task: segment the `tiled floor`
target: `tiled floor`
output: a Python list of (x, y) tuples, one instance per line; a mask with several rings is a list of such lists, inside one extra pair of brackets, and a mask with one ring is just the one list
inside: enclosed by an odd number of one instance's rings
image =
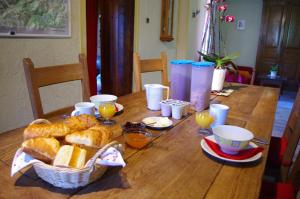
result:
[(281, 137), (283, 133), (290, 113), (296, 96), (296, 92), (292, 92), (284, 91), (283, 92), (280, 97), (277, 105), (277, 109), (276, 111), (274, 124), (273, 128), (272, 135), (277, 137)]

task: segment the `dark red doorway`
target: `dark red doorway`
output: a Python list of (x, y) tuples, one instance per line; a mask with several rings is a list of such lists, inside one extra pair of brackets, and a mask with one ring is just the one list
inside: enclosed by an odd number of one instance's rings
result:
[(91, 93), (96, 94), (96, 80), (97, 72), (96, 68), (97, 46), (97, 23), (100, 15), (100, 20), (101, 28), (100, 26), (101, 36), (100, 40), (101, 46), (101, 78), (102, 88), (101, 92), (104, 93), (114, 94), (118, 96), (121, 96), (132, 92), (132, 65), (134, 26), (134, 0), (103, 0), (93, 1), (87, 0), (87, 53), (90, 77), (90, 83), (94, 85), (91, 86)]

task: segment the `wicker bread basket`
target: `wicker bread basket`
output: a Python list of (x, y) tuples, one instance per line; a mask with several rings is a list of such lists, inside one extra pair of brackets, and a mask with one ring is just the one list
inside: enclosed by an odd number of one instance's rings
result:
[[(98, 179), (104, 174), (108, 167), (95, 164), (98, 157), (99, 157), (110, 147), (114, 146), (119, 147), (119, 145), (115, 140), (100, 149), (88, 162), (86, 167), (81, 169), (64, 168), (60, 167), (53, 166), (42, 162), (34, 163), (33, 166), (35, 171), (40, 178), (49, 183), (57, 187), (68, 189), (84, 186)], [(39, 119), (32, 122), (31, 124), (36, 123), (51, 123), (47, 120)]]
[[(90, 167), (85, 168), (81, 169), (77, 169), (63, 168), (54, 166), (41, 162), (33, 164), (34, 169), (38, 176), (47, 182), (57, 187), (64, 188), (76, 188), (82, 186), (84, 186), (94, 181), (102, 176), (105, 172), (107, 168), (106, 166), (96, 165), (95, 166), (96, 157)], [(117, 142), (111, 142), (98, 151), (98, 155), (100, 156), (108, 148), (117, 144)]]

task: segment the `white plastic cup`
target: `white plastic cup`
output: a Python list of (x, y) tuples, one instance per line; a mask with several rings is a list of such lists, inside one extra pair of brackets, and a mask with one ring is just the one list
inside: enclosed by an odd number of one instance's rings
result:
[(185, 106), (186, 105), (182, 104), (174, 103), (176, 104), (171, 104), (172, 110), (172, 118), (176, 119), (178, 120), (182, 118), (184, 112)]
[(225, 105), (221, 104), (211, 104), (210, 106), (209, 113), (214, 117), (214, 121), (212, 125), (210, 126), (214, 127), (218, 125), (224, 125), (226, 121), (229, 109), (229, 107)]
[(79, 102), (81, 103), (76, 103), (74, 107), (75, 107), (75, 109), (71, 114), (71, 116), (77, 116), (83, 114), (93, 115), (94, 117), (95, 113), (95, 104), (90, 102)]
[(161, 115), (164, 117), (170, 117), (171, 115), (171, 104), (167, 103), (169, 102), (162, 101), (161, 103), (160, 101), (161, 109)]

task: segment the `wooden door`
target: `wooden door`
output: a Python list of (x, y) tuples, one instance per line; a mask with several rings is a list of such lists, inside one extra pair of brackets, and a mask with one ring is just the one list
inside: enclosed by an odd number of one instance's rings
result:
[(297, 90), (300, 79), (300, 4), (296, 5), (296, 4), (287, 6), (286, 24), (285, 22), (284, 34), (281, 51), (280, 62), (280, 74), (288, 78), (285, 84), (286, 87), (293, 90)]
[(300, 77), (300, 6), (298, 1), (274, 0), (265, 0), (264, 3), (259, 46), (258, 46), (256, 67), (257, 75), (264, 75), (269, 73), (271, 65), (279, 64), (279, 75), (287, 78), (287, 81), (285, 82), (284, 89), (297, 90)]
[(118, 96), (121, 96), (132, 92), (132, 88), (133, 52), (133, 44), (134, 22), (134, 0), (98, 0), (99, 4), (98, 9), (101, 16), (101, 67), (102, 89), (102, 93), (107, 93), (114, 94)]
[(264, 74), (268, 74), (270, 69), (271, 65), (279, 63), (280, 59), (280, 52), (284, 26), (286, 9), (285, 3), (276, 3), (265, 1), (263, 8), (263, 14), (261, 27), (260, 40), (259, 44), (257, 57), (256, 70), (258, 75)]

